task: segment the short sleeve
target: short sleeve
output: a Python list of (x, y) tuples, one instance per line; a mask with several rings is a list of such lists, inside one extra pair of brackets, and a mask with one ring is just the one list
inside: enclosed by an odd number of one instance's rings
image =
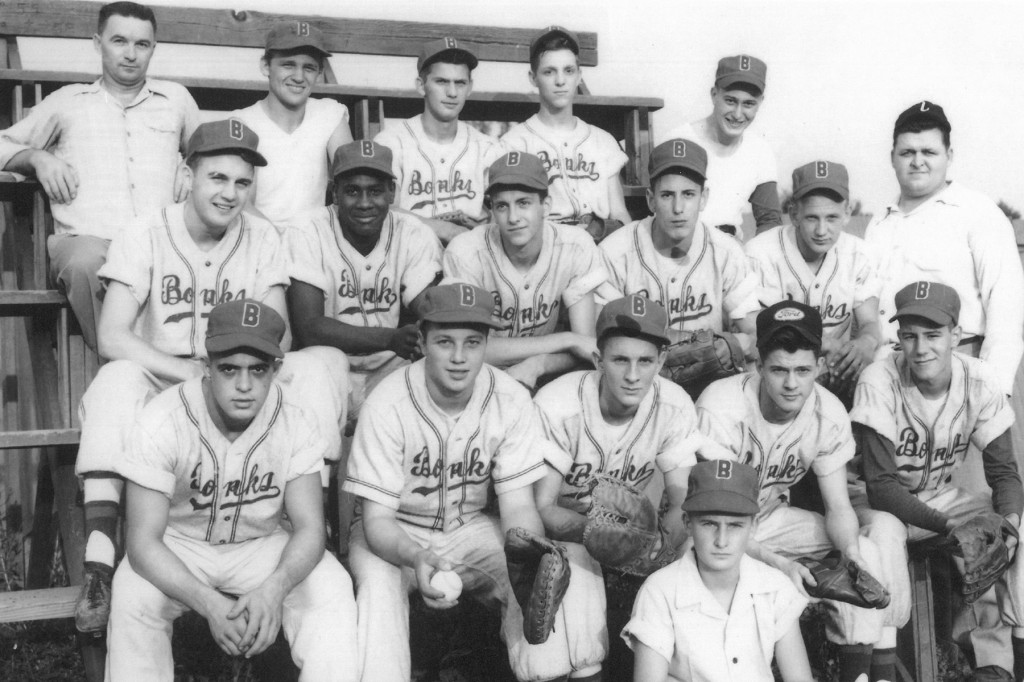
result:
[[(641, 587), (634, 602), (631, 617), (620, 634), (632, 651), (636, 642), (641, 642), (671, 663), (675, 650), (675, 637), (669, 597), (661, 588), (661, 581), (654, 581), (649, 578)], [(673, 564), (669, 570), (676, 568)]]
[(406, 306), (429, 286), (440, 280), (442, 271), (442, 258), (443, 250), (439, 240), (431, 229), (424, 223), (410, 215), (403, 215), (401, 223), (398, 227), (402, 234), (404, 261), (402, 265), (402, 299)]
[(560, 413), (559, 404), (563, 395), (545, 389), (557, 387), (550, 384), (540, 390), (534, 400), (535, 408), (543, 436), (543, 458), (546, 463), (563, 475), (569, 471), (575, 460), (572, 439), (566, 428), (566, 422)]
[(295, 446), (290, 458), (287, 476), (287, 482), (308, 474), (320, 473), (324, 466), (324, 462), (331, 454), (329, 444), (320, 431), (316, 421), (303, 412), (299, 412), (297, 420), (299, 428), (295, 429), (296, 435), (302, 435), (301, 440), (296, 438), (294, 442)]
[(375, 502), (391, 509), (398, 509), (404, 482), (404, 441), (400, 419), (394, 410), (388, 408), (384, 400), (374, 400), (372, 394), (360, 412), (352, 445), (346, 479), (342, 490)]
[(825, 476), (843, 467), (854, 457), (855, 449), (850, 420), (841, 403), (825, 389), (816, 386), (822, 412), (820, 420), (822, 430), (818, 438), (821, 448), (818, 452), (812, 465), (814, 472), (819, 476)]
[(517, 415), (516, 421), (510, 424), (493, 457), (492, 468), (492, 479), (496, 493), (500, 494), (530, 485), (544, 476), (546, 472), (541, 447), (543, 437), (536, 413), (524, 389), (522, 397), (510, 412)]
[[(442, 259), (443, 283), (464, 283), (483, 286), (483, 281), (477, 259), (469, 255), (471, 249), (465, 248), (474, 245), (473, 232), (469, 232), (458, 236), (452, 241), (444, 251)], [(474, 231), (490, 229), (490, 225), (477, 227)]]
[(571, 307), (608, 280), (608, 271), (605, 258), (602, 253), (586, 233), (580, 231), (580, 238), (574, 243), (573, 256), (569, 262), (574, 269), (574, 273), (571, 277), (562, 295), (563, 301), (567, 308)]
[(860, 423), (876, 431), (879, 435), (893, 443), (897, 443), (896, 399), (894, 386), (885, 370), (885, 366), (893, 360), (885, 359), (871, 364), (862, 373), (855, 390), (853, 407), (849, 415), (852, 422)]
[[(387, 147), (392, 153), (392, 171), (396, 177), (395, 186), (399, 188), (403, 188), (404, 180), (403, 170), (404, 164), (404, 160), (402, 144), (398, 136), (394, 134), (390, 128), (386, 127), (374, 137), (373, 141), (378, 144)], [(399, 204), (398, 196), (402, 193), (396, 193), (395, 206)], [(392, 122), (392, 126), (402, 125), (398, 122)]]
[(99, 270), (97, 274), (106, 287), (112, 280), (124, 284), (130, 291), (140, 306), (145, 305), (150, 293), (154, 263), (151, 239), (151, 230), (148, 223), (142, 222), (118, 232), (107, 251), (106, 260)]
[(707, 448), (701, 447), (700, 452), (706, 459), (736, 459), (742, 446), (742, 435), (740, 421), (732, 411), (727, 408), (730, 402), (744, 399), (741, 393), (732, 396), (729, 390), (730, 378), (711, 384), (698, 398), (696, 408), (699, 431), (713, 447)]
[(854, 308), (858, 307), (871, 298), (880, 298), (881, 282), (879, 278), (877, 261), (875, 257), (873, 249), (869, 248), (861, 239), (857, 238), (857, 250), (855, 254), (855, 272), (853, 273), (855, 282), (854, 299)]
[(288, 258), (286, 252), (282, 247), (281, 239), (276, 229), (271, 224), (261, 221), (253, 226), (255, 234), (253, 239), (258, 240), (258, 259), (256, 265), (255, 291), (251, 293), (252, 297), (258, 300), (265, 300), (271, 290), (277, 286), (286, 287), (290, 284), (287, 272), (287, 262)]
[(318, 236), (315, 223), (311, 220), (303, 223), (294, 225), (285, 231), (285, 237), (287, 257), (286, 270), (288, 277), (292, 280), (303, 282), (319, 289), (326, 294), (328, 288), (327, 279), (324, 269), (322, 249)]
[(681, 402), (679, 409), (673, 412), (674, 418), (669, 421), (667, 431), (655, 457), (656, 464), (663, 473), (668, 473), (680, 467), (693, 467), (696, 463), (696, 453), (702, 439), (697, 423), (697, 417), (695, 409), (692, 403), (681, 389), (682, 397), (686, 402)]
[(1010, 428), (1014, 421), (1014, 413), (1006, 397), (998, 388), (998, 383), (995, 377), (984, 381), (972, 377), (971, 393), (972, 397), (976, 395), (980, 404), (978, 415), (971, 437), (971, 441), (979, 450), (983, 450), (996, 438)]
[[(735, 246), (731, 244), (725, 247), (725, 261), (722, 267), (723, 287), (723, 307), (730, 320), (739, 320), (744, 318), (749, 314), (757, 311), (761, 308), (757, 298), (758, 290), (758, 278), (754, 271), (749, 267), (748, 260), (737, 243)], [(719, 249), (725, 244), (719, 243)]]
[(790, 580), (780, 575), (776, 582), (778, 589), (774, 594), (773, 604), (775, 632), (775, 641), (778, 642), (791, 628), (799, 619), (808, 604), (808, 599), (802, 596)]
[(154, 430), (149, 422), (140, 420), (132, 430), (127, 449), (123, 457), (115, 461), (115, 472), (127, 479), (143, 487), (162, 493), (170, 499), (173, 495), (176, 483), (175, 472), (176, 453), (179, 445), (174, 429), (160, 425)]

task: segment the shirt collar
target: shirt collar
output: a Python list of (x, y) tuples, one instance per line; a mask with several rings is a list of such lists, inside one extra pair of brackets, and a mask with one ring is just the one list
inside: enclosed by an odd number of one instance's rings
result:
[[(146, 99), (152, 94), (156, 94), (166, 98), (170, 96), (166, 89), (166, 85), (164, 82), (147, 78), (133, 103), (136, 104)], [(83, 85), (83, 93), (94, 94), (102, 91), (102, 76), (91, 83)]]
[(895, 214), (901, 214), (908, 215), (920, 211), (925, 207), (933, 203), (941, 203), (952, 206), (961, 206), (962, 204), (959, 189), (960, 186), (951, 180), (946, 182), (946, 186), (938, 193), (921, 204), (911, 211), (906, 213), (900, 210), (898, 205), (899, 197), (891, 204), (887, 208), (886, 217)]
[[(706, 615), (722, 617), (724, 610), (705, 585), (696, 566), (695, 551), (691, 549), (676, 563), (679, 578), (676, 582), (675, 606), (680, 609), (698, 609)], [(757, 567), (754, 559), (745, 554), (740, 561), (740, 575), (733, 601), (734, 610), (738, 605), (737, 597), (744, 595), (755, 595), (770, 592), (771, 588), (759, 581), (755, 572)]]

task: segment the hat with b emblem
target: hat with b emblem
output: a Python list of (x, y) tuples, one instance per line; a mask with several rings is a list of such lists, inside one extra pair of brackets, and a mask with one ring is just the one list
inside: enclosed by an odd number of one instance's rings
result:
[(717, 513), (755, 516), (760, 512), (758, 501), (759, 483), (757, 471), (752, 466), (729, 460), (710, 460), (697, 463), (690, 471), (686, 497), (681, 509), (689, 513)]
[(757, 348), (761, 348), (782, 329), (792, 329), (800, 334), (803, 338), (819, 347), (822, 343), (822, 322), (819, 312), (815, 308), (796, 301), (783, 300), (761, 311), (756, 319)]
[(281, 358), (285, 355), (279, 346), (286, 330), (285, 322), (278, 312), (264, 303), (251, 299), (239, 299), (217, 305), (211, 310), (208, 321), (205, 345), (208, 354), (223, 353), (244, 348), (250, 348), (272, 357)]
[(500, 330), (504, 325), (494, 315), (494, 297), (487, 291), (477, 286), (463, 283), (430, 286), (424, 293), (424, 299), (420, 307), (422, 320), (440, 323), (461, 323), (486, 326)]
[(657, 345), (665, 345), (669, 344), (668, 331), (668, 320), (665, 308), (660, 304), (642, 296), (634, 294), (611, 301), (601, 311), (596, 324), (596, 335), (598, 340), (615, 331), (629, 335), (637, 335), (648, 338)]
[(655, 147), (651, 154), (648, 165), (649, 177), (653, 180), (664, 173), (675, 168), (690, 170), (696, 173), (706, 180), (708, 159), (706, 150), (695, 142), (678, 138), (663, 142)]
[(448, 53), (458, 53), (462, 55), (467, 63), (470, 70), (474, 69), (478, 64), (478, 58), (470, 48), (453, 37), (445, 36), (445, 37), (425, 43), (422, 47), (417, 63), (417, 71), (421, 72), (427, 67)]
[(896, 322), (899, 318), (911, 316), (921, 317), (943, 326), (958, 323), (961, 303), (956, 290), (942, 283), (926, 281), (919, 281), (907, 285), (896, 293), (895, 298), (896, 312), (889, 322)]
[(309, 47), (326, 57), (330, 56), (323, 33), (320, 29), (306, 21), (282, 21), (274, 25), (267, 34), (265, 45), (265, 50), (291, 50), (303, 47)]
[(571, 45), (570, 50), (578, 55), (579, 53), (579, 40), (576, 34), (569, 30), (560, 26), (552, 25), (543, 30), (531, 41), (529, 54), (531, 62), (541, 50), (543, 44), (553, 37), (565, 37)]
[(341, 146), (336, 150), (331, 167), (331, 175), (333, 179), (339, 175), (356, 170), (362, 170), (385, 175), (396, 180), (393, 170), (393, 156), (390, 148), (370, 140), (357, 140)]
[(755, 57), (747, 55), (727, 56), (719, 60), (715, 80), (715, 87), (722, 89), (727, 89), (736, 84), (741, 83), (752, 85), (763, 93), (765, 89), (767, 68), (766, 63)]
[(238, 154), (255, 166), (267, 166), (267, 160), (258, 151), (259, 135), (235, 117), (201, 124), (194, 131), (188, 142), (186, 158), (190, 158), (196, 155), (212, 155), (217, 152)]
[(825, 190), (835, 193), (844, 201), (849, 200), (849, 181), (847, 169), (841, 164), (823, 160), (818, 160), (802, 166), (794, 170), (792, 175), (793, 187), (793, 199), (798, 200), (815, 190)]
[(951, 125), (942, 107), (926, 100), (914, 104), (899, 114), (894, 125), (894, 133), (898, 133), (905, 126), (913, 122), (920, 122), (932, 124), (947, 132), (951, 132)]
[(488, 171), (488, 185), (486, 193), (490, 193), (496, 185), (514, 185), (547, 192), (548, 186), (548, 175), (540, 158), (532, 154), (518, 151), (510, 151), (492, 163)]

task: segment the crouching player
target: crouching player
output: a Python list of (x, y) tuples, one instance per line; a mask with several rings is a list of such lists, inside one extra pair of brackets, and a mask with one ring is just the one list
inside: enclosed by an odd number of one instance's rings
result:
[(773, 682), (771, 663), (774, 655), (784, 682), (811, 682), (812, 677), (799, 625), (800, 615), (808, 601), (781, 572), (745, 554), (757, 523), (759, 489), (758, 472), (751, 466), (727, 460), (699, 462), (690, 473), (683, 517), (694, 549), (648, 578), (638, 594), (631, 619), (621, 634), (635, 653), (634, 679), (649, 682), (676, 680), (691, 682), (717, 682), (723, 680), (742, 680), (746, 682)]
[(283, 626), (302, 680), (356, 680), (355, 603), (349, 576), (333, 557), (325, 553), (325, 526), (322, 514), (320, 474), (329, 446), (312, 417), (288, 399), (275, 378), (280, 370), (285, 322), (268, 304), (242, 298), (213, 308), (207, 328), (204, 374), (162, 393), (143, 408), (126, 454), (116, 465), (127, 482), (127, 556), (116, 572), (108, 634), (107, 680), (172, 681), (171, 623), (189, 608), (206, 618), (215, 641), (227, 654), (253, 656), (268, 648)]

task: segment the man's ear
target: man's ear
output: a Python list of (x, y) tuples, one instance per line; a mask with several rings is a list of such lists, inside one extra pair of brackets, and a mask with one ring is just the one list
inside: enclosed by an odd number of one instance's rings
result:
[(202, 358), (203, 375), (204, 379), (209, 380), (211, 377), (212, 370), (211, 366), (211, 362), (209, 358)]
[(963, 335), (962, 327), (956, 325), (951, 329), (952, 342), (952, 346), (954, 350), (958, 347), (962, 339)]

